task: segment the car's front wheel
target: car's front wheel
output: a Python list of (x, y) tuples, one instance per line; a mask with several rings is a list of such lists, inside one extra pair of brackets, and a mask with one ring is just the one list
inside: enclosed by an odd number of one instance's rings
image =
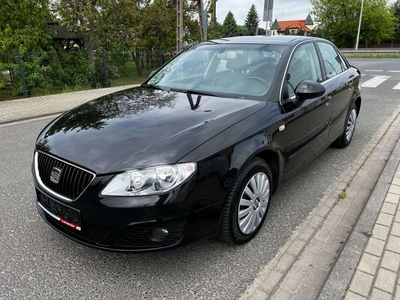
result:
[(333, 146), (340, 148), (344, 148), (348, 146), (350, 143), (354, 135), (355, 130), (357, 121), (357, 108), (355, 104), (353, 104), (348, 114), (347, 121), (344, 130), (342, 134), (338, 139), (334, 141)]
[(254, 158), (245, 165), (235, 182), (229, 194), (224, 207), (223, 212), (219, 238), (227, 243), (239, 245), (243, 244), (251, 240), (257, 233), (261, 227), (266, 217), (272, 193), (272, 173), (267, 163), (263, 160), (259, 158)]

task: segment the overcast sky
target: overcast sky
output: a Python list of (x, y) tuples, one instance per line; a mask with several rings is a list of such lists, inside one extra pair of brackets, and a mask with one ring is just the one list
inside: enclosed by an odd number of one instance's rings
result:
[[(257, 10), (261, 21), (263, 17), (264, 0), (217, 0), (217, 19), (221, 24), (224, 20), (229, 10), (232, 12), (238, 25), (243, 25), (246, 18), (248, 12), (252, 4), (255, 4)], [(307, 0), (274, 0), (273, 19), (274, 21), (276, 17), (279, 21), (283, 20), (304, 19), (306, 18), (311, 9), (311, 3)], [(260, 23), (260, 27), (265, 27), (265, 22)]]

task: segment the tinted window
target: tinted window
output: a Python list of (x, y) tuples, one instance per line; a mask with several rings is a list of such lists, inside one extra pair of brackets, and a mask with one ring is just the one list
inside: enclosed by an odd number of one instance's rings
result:
[(348, 68), (339, 54), (333, 46), (327, 43), (325, 43), (319, 42), (318, 45), (323, 59), (326, 72), (326, 78), (329, 79), (334, 77), (345, 71)]
[(322, 75), (321, 68), (318, 57), (317, 52), (313, 43), (308, 43), (297, 48), (294, 53), (289, 65), (287, 78), (288, 80), (288, 87), (289, 97), (294, 95), (294, 91), (299, 83), (305, 80), (310, 80), (316, 82), (322, 82)]

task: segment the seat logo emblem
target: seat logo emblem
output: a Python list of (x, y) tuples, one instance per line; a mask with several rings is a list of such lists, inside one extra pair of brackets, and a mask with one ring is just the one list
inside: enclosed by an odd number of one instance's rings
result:
[(56, 184), (58, 184), (61, 176), (62, 170), (62, 169), (55, 167), (53, 167), (51, 171), (50, 177), (50, 181)]

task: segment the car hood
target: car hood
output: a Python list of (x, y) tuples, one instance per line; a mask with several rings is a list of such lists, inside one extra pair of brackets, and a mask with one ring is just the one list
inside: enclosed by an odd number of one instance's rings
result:
[[(100, 174), (106, 174), (120, 172), (136, 168), (141, 168), (158, 165), (175, 163), (188, 153), (222, 131), (264, 107), (267, 103), (260, 101), (201, 96), (200, 105), (197, 109), (193, 109), (185, 93), (168, 92), (139, 87), (108, 95), (94, 100), (67, 112), (49, 124), (39, 136), (37, 143), (37, 150), (47, 152)], [(197, 95), (193, 95), (193, 102), (197, 101)]]

